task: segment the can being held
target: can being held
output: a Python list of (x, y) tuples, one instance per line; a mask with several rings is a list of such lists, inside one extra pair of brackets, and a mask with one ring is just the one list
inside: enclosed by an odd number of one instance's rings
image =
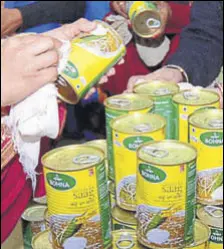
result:
[(132, 230), (126, 229), (122, 230), (114, 231), (112, 232), (113, 244), (113, 249), (142, 249), (145, 248), (141, 246), (137, 241), (137, 239), (136, 232)]
[(129, 18), (130, 18), (133, 30), (137, 35), (143, 38), (150, 38), (154, 37), (157, 32), (162, 28), (162, 22), (158, 8), (156, 3), (154, 3), (151, 1), (127, 1), (127, 7)]
[(50, 229), (52, 234), (53, 246), (54, 249), (69, 248), (77, 249), (94, 248), (105, 249), (111, 247), (111, 225), (109, 199), (106, 174), (104, 153), (99, 149), (93, 147), (83, 146), (68, 146), (59, 148), (49, 152), (43, 156), (42, 161), (44, 167), (44, 171), (48, 204), (48, 210), (50, 225)]
[(162, 116), (166, 119), (167, 124), (166, 129), (166, 139), (176, 139), (177, 137), (177, 114), (172, 100), (173, 96), (179, 92), (179, 85), (171, 82), (155, 81), (151, 81), (149, 82), (145, 82), (141, 83), (134, 88), (134, 92), (138, 94), (148, 95), (154, 102), (154, 106), (152, 112), (158, 114)]
[(117, 205), (121, 208), (128, 211), (136, 211), (136, 183), (137, 161), (136, 150), (143, 144), (150, 141), (159, 141), (165, 139), (165, 130), (166, 122), (164, 118), (156, 114), (149, 113), (143, 114), (137, 113), (132, 114), (128, 114), (113, 120), (111, 124), (113, 132), (113, 147), (114, 157), (115, 175), (115, 179), (116, 197)]
[(198, 220), (196, 220), (194, 230), (194, 242), (189, 246), (184, 249), (209, 249), (209, 245), (210, 231), (209, 227), (200, 221)]
[(87, 92), (99, 81), (101, 77), (121, 59), (126, 53), (126, 49), (121, 38), (118, 34), (114, 29), (104, 22), (96, 20), (98, 21), (94, 21), (97, 25), (96, 29), (89, 33), (83, 33), (73, 40), (71, 43), (72, 48), (65, 68), (59, 76), (57, 83), (58, 90), (60, 98), (66, 102), (72, 104), (77, 103), (80, 99), (84, 97)]
[(117, 230), (128, 229), (136, 231), (137, 225), (137, 221), (135, 215), (137, 214), (134, 212), (126, 211), (121, 209), (117, 206), (114, 206), (112, 210), (112, 223), (113, 231)]
[(31, 246), (32, 238), (39, 233), (45, 231), (46, 229), (44, 217), (45, 209), (46, 211), (47, 207), (42, 205), (35, 205), (27, 208), (22, 215), (23, 223), (23, 230), (24, 244), (25, 248), (30, 248)]
[(32, 242), (32, 249), (53, 249), (51, 242), (52, 239), (51, 236), (50, 230), (46, 230), (46, 231), (39, 233), (35, 236), (33, 237)]
[(194, 112), (189, 118), (189, 141), (198, 151), (197, 172), (198, 170), (197, 183), (197, 198), (199, 203), (206, 205), (223, 205), (223, 110), (219, 109), (213, 109), (207, 108)]
[(153, 107), (153, 101), (151, 100), (146, 96), (142, 96), (135, 94), (120, 94), (122, 95), (117, 95), (109, 98), (105, 101), (106, 117), (106, 125), (108, 153), (108, 159), (109, 169), (108, 176), (111, 180), (115, 181), (114, 167), (113, 148), (112, 133), (111, 122), (113, 119), (126, 114), (131, 113), (147, 113), (151, 111)]
[(178, 133), (177, 139), (183, 142), (188, 142), (189, 133), (188, 130), (188, 120), (189, 116), (197, 110), (207, 107), (220, 108), (220, 104), (219, 100), (220, 100), (219, 94), (211, 90), (200, 89), (194, 88), (194, 89), (182, 91), (174, 96), (173, 98), (174, 104), (175, 109), (176, 107), (176, 113), (178, 121), (178, 127), (177, 135)]
[(206, 206), (199, 209), (198, 208), (197, 214), (198, 218), (205, 224), (209, 226), (211, 231), (210, 242), (209, 249), (223, 249), (223, 207), (211, 206)]
[(136, 194), (137, 198), (137, 236), (140, 243), (148, 248), (171, 248), (175, 249), (183, 248), (190, 245), (194, 240), (194, 231), (196, 200), (196, 163), (197, 153), (194, 147), (184, 143), (170, 140), (166, 140), (158, 142), (152, 142), (142, 145), (138, 150), (137, 190)]

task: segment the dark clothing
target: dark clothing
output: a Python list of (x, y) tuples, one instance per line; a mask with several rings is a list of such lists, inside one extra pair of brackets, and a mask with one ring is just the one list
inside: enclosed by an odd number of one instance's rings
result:
[(61, 24), (74, 22), (75, 21), (80, 18), (84, 17), (85, 11), (85, 1), (39, 1), (32, 4), (26, 6), (20, 7), (18, 7), (23, 17), (23, 24), (20, 30), (18, 31), (22, 32), (27, 29), (35, 26), (52, 22), (62, 23)]
[(190, 82), (194, 85), (198, 85), (206, 87), (213, 82), (218, 75), (220, 71), (223, 64), (223, 5), (222, 1), (194, 1), (192, 8), (190, 24), (184, 30), (181, 34), (181, 39), (179, 48), (177, 52), (168, 60), (167, 64), (172, 64), (177, 65), (183, 68), (186, 72), (189, 77)]

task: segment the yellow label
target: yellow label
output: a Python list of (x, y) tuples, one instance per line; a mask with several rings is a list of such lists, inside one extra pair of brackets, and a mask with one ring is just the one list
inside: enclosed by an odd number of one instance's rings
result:
[(149, 1), (134, 1), (134, 2), (131, 6), (129, 12), (129, 18), (132, 20), (137, 14), (142, 12), (148, 9), (157, 9), (156, 5), (152, 3)]
[[(190, 138), (190, 143), (197, 149), (198, 153), (197, 167), (198, 173), (198, 182), (197, 184), (198, 196), (199, 201), (207, 203), (215, 203), (218, 201), (222, 202), (223, 200), (222, 194), (223, 182), (223, 131), (219, 130), (209, 130), (201, 129), (192, 125), (189, 126)], [(222, 192), (220, 193), (219, 188)]]
[[(138, 159), (137, 182), (137, 209), (138, 233), (140, 240), (144, 245), (150, 248), (170, 248), (183, 247), (184, 243), (193, 243), (196, 198), (196, 183), (196, 162), (194, 162), (177, 166), (167, 166), (165, 167), (148, 164)], [(148, 224), (146, 228), (145, 224)]]
[(209, 249), (223, 249), (223, 230), (214, 228), (211, 228), (211, 233), (210, 242)]
[(219, 102), (216, 103), (212, 105), (204, 106), (188, 106), (180, 104), (175, 104), (177, 105), (177, 109), (178, 111), (177, 115), (179, 119), (179, 133), (178, 131), (179, 137), (179, 141), (188, 143), (188, 120), (189, 116), (197, 110), (202, 109), (200, 108), (210, 107), (219, 108)]
[[(111, 243), (110, 230), (110, 217), (109, 200), (105, 168), (104, 164), (98, 166), (83, 170), (71, 172), (57, 172), (44, 168), (48, 205), (48, 213), (50, 221), (54, 244), (56, 248), (67, 243), (75, 237), (84, 237), (90, 246), (98, 242), (102, 247)], [(86, 232), (87, 227), (89, 232), (87, 236)], [(96, 227), (98, 232), (96, 234)]]
[(125, 210), (134, 211), (136, 210), (136, 181), (137, 159), (136, 152), (140, 145), (147, 142), (152, 141), (160, 141), (165, 139), (165, 132), (163, 128), (161, 130), (150, 133), (144, 133), (141, 135), (129, 135), (113, 131), (113, 148), (114, 156), (115, 174), (116, 190), (117, 202), (118, 206)]
[(84, 96), (87, 92), (102, 76), (108, 69), (118, 62), (125, 53), (125, 48), (119, 36), (114, 32), (107, 27), (101, 24), (98, 24), (98, 28), (90, 34), (86, 34), (79, 38), (74, 39), (72, 42), (72, 48), (68, 60), (66, 67), (62, 73), (63, 78), (68, 81), (73, 88), (76, 93), (80, 98)]

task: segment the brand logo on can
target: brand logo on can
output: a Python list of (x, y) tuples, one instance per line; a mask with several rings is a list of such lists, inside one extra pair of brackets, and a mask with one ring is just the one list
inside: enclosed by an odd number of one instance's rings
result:
[(166, 180), (167, 176), (165, 172), (160, 169), (155, 167), (151, 165), (145, 164), (140, 164), (139, 169), (140, 173), (143, 178), (149, 182), (154, 183), (160, 183)]
[(72, 189), (76, 184), (76, 180), (73, 178), (67, 175), (56, 173), (47, 173), (46, 177), (47, 179), (48, 184), (53, 188), (60, 191), (64, 191)]
[(146, 142), (148, 142), (154, 140), (150, 137), (139, 136), (135, 137), (130, 137), (124, 140), (123, 145), (124, 143), (124, 145), (128, 150), (135, 151), (139, 148), (139, 146)]
[(78, 78), (79, 74), (77, 69), (76, 67), (72, 62), (68, 61), (64, 70), (63, 73), (69, 77), (73, 79)]
[(223, 145), (223, 133), (221, 132), (205, 132), (207, 133), (203, 133), (200, 137), (201, 141), (206, 145), (212, 147), (218, 147)]
[(216, 244), (223, 244), (223, 231), (218, 229), (212, 228), (211, 229), (211, 234), (210, 241)]

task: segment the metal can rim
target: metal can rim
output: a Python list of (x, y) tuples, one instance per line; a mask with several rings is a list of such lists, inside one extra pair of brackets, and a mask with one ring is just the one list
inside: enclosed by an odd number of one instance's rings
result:
[[(198, 153), (195, 147), (191, 145), (180, 141), (174, 140), (170, 140), (166, 139), (168, 140), (158, 141), (154, 141), (148, 142), (140, 146), (137, 150), (137, 157), (142, 161), (146, 163), (150, 163), (154, 165), (155, 165), (154, 161), (153, 163), (152, 163), (148, 161), (141, 158), (139, 154), (141, 149), (145, 146), (154, 144), (159, 143), (166, 143), (181, 144), (187, 146), (187, 147), (192, 149), (193, 151), (194, 149), (195, 155), (194, 159), (193, 159), (189, 161), (184, 161), (179, 164), (184, 164), (185, 164), (189, 163), (194, 162), (197, 158)], [(158, 166), (168, 167), (172, 166), (174, 167), (180, 165), (178, 164), (174, 165), (175, 164), (156, 164)]]
[(183, 102), (177, 101), (174, 99), (175, 97), (176, 96), (183, 93), (184, 92), (189, 92), (193, 90), (191, 89), (189, 90), (183, 90), (173, 96), (173, 102), (179, 105), (195, 106), (205, 106), (209, 105), (214, 104), (220, 101), (220, 97), (219, 94), (213, 91), (208, 89), (203, 89), (199, 91), (206, 92), (208, 92), (212, 94), (217, 96), (218, 98), (217, 100), (207, 103), (198, 105), (196, 104), (197, 105), (193, 104), (187, 104)]
[(47, 206), (41, 205), (34, 205), (36, 206), (31, 206), (26, 209), (23, 213), (21, 217), (22, 217), (23, 220), (30, 222), (40, 222), (45, 220), (43, 215), (42, 219), (41, 217), (34, 219), (29, 218), (29, 216), (27, 216), (27, 212), (30, 211), (32, 211), (34, 209), (42, 209), (40, 210), (44, 209), (44, 211), (45, 209), (44, 214), (47, 208)]
[[(120, 116), (116, 118), (111, 121), (111, 127), (113, 131), (118, 132), (129, 135), (142, 135), (147, 134), (154, 133), (158, 131), (163, 130), (166, 126), (166, 119), (160, 115), (159, 114), (151, 113), (130, 113), (128, 114), (127, 114)], [(163, 125), (159, 128), (156, 130), (144, 132), (125, 132), (114, 128), (115, 122), (121, 121), (121, 120), (126, 118), (130, 116), (137, 116), (135, 115), (140, 115), (145, 116), (145, 115), (157, 117), (156, 116), (162, 121), (163, 121)]]
[[(39, 233), (32, 238), (32, 242), (31, 243), (32, 248), (35, 249), (39, 249), (37, 248), (36, 248), (35, 243), (37, 239), (46, 233), (50, 234), (50, 230), (48, 229), (44, 231)], [(50, 241), (49, 242), (50, 244)]]
[[(52, 150), (43, 155), (42, 159), (41, 157), (41, 162), (44, 168), (51, 170), (57, 171), (60, 172), (76, 172), (80, 171), (94, 167), (97, 167), (102, 164), (105, 160), (105, 155), (104, 151), (98, 148), (92, 146), (80, 145), (67, 145), (69, 146), (65, 146), (58, 148)], [(102, 153), (103, 156), (99, 162), (91, 165), (81, 167), (78, 169), (59, 169), (55, 169), (50, 166), (49, 166), (46, 164), (45, 163), (46, 158), (54, 153), (55, 153), (63, 149), (77, 148), (81, 148), (79, 147), (84, 147), (82, 148), (88, 147), (93, 149), (97, 151)]]
[[(117, 206), (116, 206), (112, 208), (111, 214), (113, 219), (119, 222), (124, 224), (125, 225), (137, 226), (137, 219), (136, 222), (130, 222), (123, 220), (119, 219), (115, 214), (114, 216), (114, 213), (117, 208), (118, 211), (118, 208), (121, 209)], [(124, 212), (131, 213), (131, 211), (121, 210)], [(134, 216), (134, 211), (133, 214)]]
[[(180, 88), (179, 85), (173, 82), (166, 82), (170, 85), (176, 86), (178, 91), (176, 92), (178, 93), (173, 93), (161, 95), (151, 95), (147, 93), (140, 93), (136, 92), (136, 89), (141, 86), (149, 84), (152, 84), (156, 81), (151, 80), (153, 81), (148, 81), (147, 83), (147, 81), (139, 83), (139, 84), (134, 87), (134, 91), (136, 94), (143, 95), (147, 95), (151, 97), (163, 97), (174, 96), (174, 95), (179, 93), (180, 92)], [(159, 84), (161, 83), (156, 83)]]

